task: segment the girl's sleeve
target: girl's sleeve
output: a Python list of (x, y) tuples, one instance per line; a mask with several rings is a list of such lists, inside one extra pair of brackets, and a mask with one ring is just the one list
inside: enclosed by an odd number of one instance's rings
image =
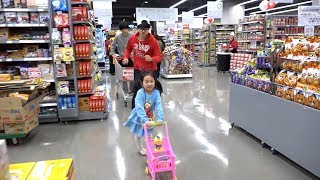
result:
[(160, 94), (158, 90), (156, 90), (156, 94), (155, 109), (157, 118), (156, 120), (164, 121), (162, 120), (164, 120), (164, 116), (163, 111), (162, 102)]
[(137, 95), (135, 99), (135, 106), (138, 117), (140, 118), (142, 123), (144, 124), (145, 122), (149, 121), (149, 120), (144, 108), (144, 98), (143, 93), (142, 91), (138, 91)]

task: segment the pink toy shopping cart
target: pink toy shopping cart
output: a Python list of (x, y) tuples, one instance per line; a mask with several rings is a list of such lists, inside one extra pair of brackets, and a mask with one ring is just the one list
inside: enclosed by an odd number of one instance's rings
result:
[[(148, 175), (150, 174), (153, 180), (157, 179), (156, 178), (156, 173), (165, 172), (172, 172), (172, 178), (173, 180), (177, 180), (176, 176), (175, 167), (175, 156), (171, 147), (168, 130), (167, 123), (163, 123), (164, 127), (165, 125), (166, 136), (162, 138), (158, 137), (158, 136), (153, 139), (150, 139), (148, 135), (146, 126), (144, 126), (145, 137), (147, 154), (147, 166), (144, 172)], [(153, 127), (157, 127), (156, 123), (154, 123)]]

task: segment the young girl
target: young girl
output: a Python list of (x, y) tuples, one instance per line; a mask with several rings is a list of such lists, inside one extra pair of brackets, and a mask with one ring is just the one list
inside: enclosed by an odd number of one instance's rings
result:
[[(135, 140), (138, 150), (142, 155), (146, 155), (146, 150), (144, 147), (144, 138), (143, 140), (144, 132), (143, 125), (147, 125), (149, 135), (151, 135), (153, 130), (152, 127), (152, 121), (156, 121), (159, 126), (164, 119), (160, 93), (156, 88), (155, 84), (155, 80), (152, 73), (148, 72), (142, 74), (141, 78), (142, 88), (137, 93), (135, 101), (135, 108), (132, 110), (127, 122), (123, 124), (130, 129), (131, 133), (135, 134)], [(153, 116), (155, 111), (156, 117)]]

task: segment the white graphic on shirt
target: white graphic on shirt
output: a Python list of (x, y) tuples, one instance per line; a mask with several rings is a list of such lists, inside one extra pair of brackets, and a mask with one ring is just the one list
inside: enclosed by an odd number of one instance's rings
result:
[(150, 46), (149, 45), (145, 45), (139, 42), (140, 43), (136, 43), (134, 44), (134, 48), (136, 51), (135, 53), (138, 58), (144, 58), (146, 53), (146, 52), (150, 50)]

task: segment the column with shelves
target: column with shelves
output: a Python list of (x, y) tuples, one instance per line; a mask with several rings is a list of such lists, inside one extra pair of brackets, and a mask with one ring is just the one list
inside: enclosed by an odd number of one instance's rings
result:
[(238, 29), (238, 43), (239, 45), (238, 52), (242, 52), (246, 53), (255, 54), (259, 51), (263, 50), (265, 47), (265, 41), (266, 37), (265, 36), (265, 32), (266, 24), (264, 15), (257, 15), (253, 16), (247, 16), (240, 20), (240, 26)]
[(214, 25), (206, 25), (202, 31), (202, 35), (201, 33), (202, 39), (202, 43), (201, 41), (203, 51), (200, 64), (203, 66), (209, 66), (216, 65), (216, 36), (215, 29)]
[[(55, 81), (53, 71), (53, 61), (51, 50), (51, 27), (49, 21), (50, 17), (49, 12), (49, 2), (45, 0), (40, 3), (38, 2), (31, 7), (28, 2), (22, 3), (18, 1), (14, 4), (8, 4), (0, 9), (0, 16), (2, 17), (0, 27), (0, 49), (1, 74), (9, 74), (14, 77), (11, 83), (12, 85), (19, 82), (29, 81), (40, 78), (40, 81), (45, 81), (52, 84), (46, 91), (47, 93), (42, 103), (40, 101), (40, 108), (39, 119), (40, 123), (45, 122), (57, 122), (58, 120), (55, 87), (54, 85)], [(23, 88), (16, 91), (23, 91)]]
[[(53, 40), (54, 50), (55, 72), (57, 84), (59, 115), (60, 121), (88, 120), (93, 119), (103, 119), (107, 116), (106, 107), (106, 95), (104, 86), (99, 86), (98, 80), (101, 80), (101, 73), (97, 64), (97, 58), (95, 50), (95, 41), (93, 33), (95, 29), (93, 16), (90, 11), (92, 8), (90, 2), (76, 1), (68, 1), (68, 8), (64, 11), (55, 11), (54, 8), (52, 13), (53, 17), (61, 16), (69, 20), (63, 24), (58, 24), (62, 22), (55, 19), (54, 26), (55, 37), (60, 35), (62, 38)], [(62, 58), (59, 57), (60, 51), (63, 53)], [(67, 58), (65, 52), (69, 53)]]

